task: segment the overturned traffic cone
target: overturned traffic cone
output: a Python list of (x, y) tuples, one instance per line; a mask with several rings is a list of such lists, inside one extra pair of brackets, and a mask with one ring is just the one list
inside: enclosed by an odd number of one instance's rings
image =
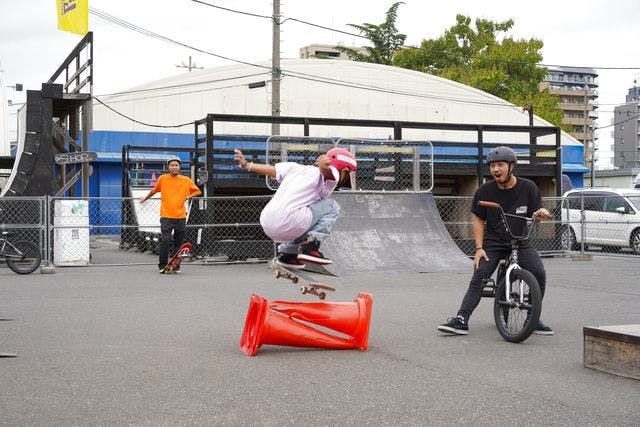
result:
[[(367, 293), (359, 293), (354, 302), (320, 303), (280, 301), (270, 302), (266, 299), (255, 294), (251, 296), (240, 345), (243, 352), (251, 356), (256, 354), (258, 349), (264, 344), (287, 346), (338, 349), (352, 349), (357, 348), (363, 351), (367, 350), (372, 303), (372, 296)], [(346, 337), (339, 337), (315, 328), (311, 325), (316, 325), (342, 333)]]

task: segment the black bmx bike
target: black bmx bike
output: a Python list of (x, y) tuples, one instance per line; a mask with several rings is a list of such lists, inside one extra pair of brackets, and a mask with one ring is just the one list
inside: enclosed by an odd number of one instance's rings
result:
[(4, 230), (0, 232), (0, 260), (4, 260), (9, 268), (14, 272), (18, 274), (29, 274), (36, 270), (41, 265), (41, 250), (33, 243), (25, 240), (13, 242), (9, 240), (11, 233)]
[[(542, 308), (542, 296), (539, 283), (532, 273), (520, 267), (518, 263), (518, 251), (521, 244), (530, 238), (535, 222), (532, 218), (517, 215), (505, 214), (501, 206), (495, 202), (479, 201), (480, 206), (499, 209), (504, 227), (511, 238), (511, 252), (505, 259), (501, 260), (494, 278), (488, 278), (483, 281), (482, 296), (494, 298), (494, 319), (498, 331), (505, 340), (516, 343), (526, 340), (533, 332), (538, 324)], [(513, 235), (506, 216), (517, 218), (526, 222), (525, 235)]]

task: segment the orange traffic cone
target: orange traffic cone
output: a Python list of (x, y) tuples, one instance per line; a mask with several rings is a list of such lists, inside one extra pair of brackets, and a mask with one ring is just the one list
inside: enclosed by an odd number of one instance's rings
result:
[[(353, 303), (313, 303), (280, 301), (270, 302), (266, 299), (255, 294), (251, 296), (240, 345), (242, 351), (251, 356), (255, 355), (262, 344), (266, 344), (301, 347), (328, 348), (333, 349), (351, 349), (358, 348), (364, 351), (367, 347), (372, 301), (372, 295), (360, 292)], [(346, 334), (346, 338), (339, 337), (314, 328), (307, 323), (315, 324)]]
[(275, 301), (270, 304), (270, 308), (286, 314), (292, 318), (319, 325), (337, 331), (350, 337), (355, 346), (363, 351), (367, 350), (370, 319), (373, 300), (371, 295), (360, 291), (353, 302), (346, 302), (328, 303), (324, 302), (314, 303), (303, 303), (280, 301)]

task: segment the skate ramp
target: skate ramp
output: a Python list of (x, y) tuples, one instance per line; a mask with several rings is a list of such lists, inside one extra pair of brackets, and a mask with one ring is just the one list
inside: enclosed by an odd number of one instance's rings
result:
[(341, 276), (377, 271), (392, 272), (471, 272), (471, 260), (460, 250), (447, 231), (442, 221), (431, 193), (391, 193), (385, 194), (338, 192), (332, 195), (341, 206), (340, 217), (334, 226), (330, 238), (324, 241), (320, 250), (334, 262), (325, 268), (316, 266), (309, 266), (312, 271)]

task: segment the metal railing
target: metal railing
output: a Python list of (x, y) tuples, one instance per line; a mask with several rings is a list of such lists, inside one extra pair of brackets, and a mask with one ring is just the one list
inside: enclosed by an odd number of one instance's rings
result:
[[(291, 161), (303, 164), (312, 164), (318, 156), (325, 153), (336, 144), (347, 149), (355, 156), (358, 163), (358, 172), (351, 177), (351, 189), (361, 191), (398, 191), (427, 192), (432, 190), (434, 179), (434, 151), (432, 143), (427, 141), (352, 139), (343, 138), (336, 140), (329, 138), (270, 136), (266, 143), (266, 164)], [(267, 187), (273, 190), (277, 189), (278, 184), (274, 177), (266, 177)]]

